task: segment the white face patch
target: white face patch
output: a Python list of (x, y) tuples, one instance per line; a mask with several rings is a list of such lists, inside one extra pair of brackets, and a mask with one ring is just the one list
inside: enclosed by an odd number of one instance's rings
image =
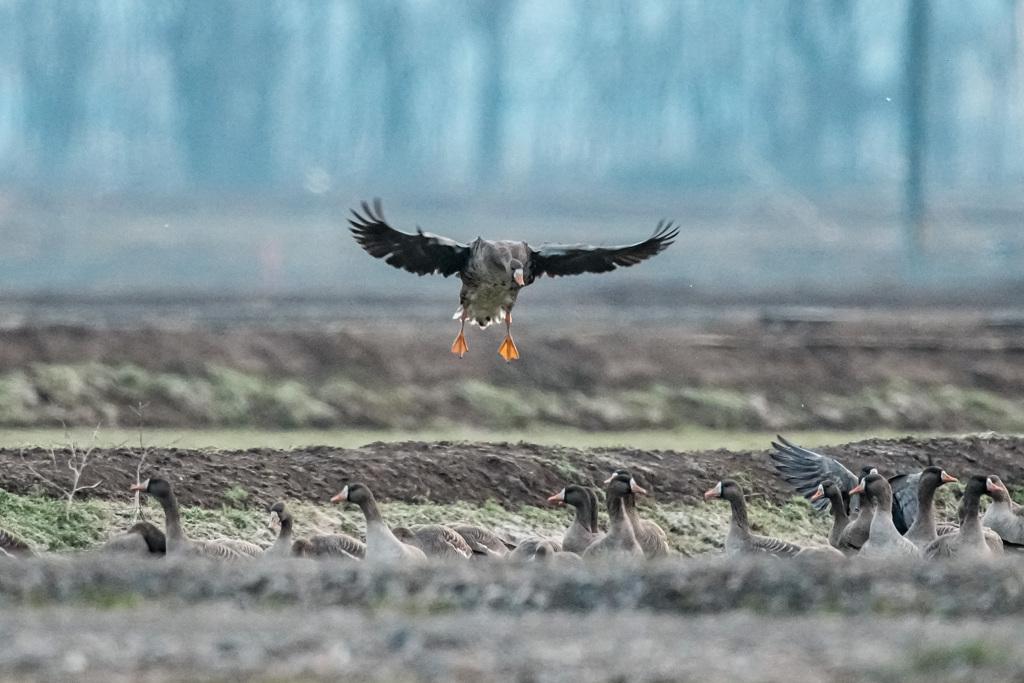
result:
[(269, 524), (269, 528), (275, 528), (279, 522), (279, 516), (277, 511), (271, 511), (270, 516)]
[(717, 490), (718, 495), (722, 495), (723, 485), (721, 481), (719, 481), (716, 487), (716, 492)]
[(345, 485), (343, 489), (339, 495), (341, 500), (346, 501), (344, 500), (348, 500), (348, 495), (349, 489), (348, 485)]

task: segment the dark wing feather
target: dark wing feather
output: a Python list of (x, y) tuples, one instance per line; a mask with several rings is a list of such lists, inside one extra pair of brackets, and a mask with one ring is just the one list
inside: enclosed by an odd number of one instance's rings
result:
[(587, 273), (601, 273), (611, 271), (618, 267), (628, 267), (654, 256), (670, 246), (678, 235), (679, 229), (670, 222), (660, 221), (653, 236), (646, 240), (632, 245), (613, 247), (599, 247), (588, 245), (542, 245), (531, 254), (532, 272), (537, 277), (546, 274), (553, 277)]
[[(772, 442), (773, 451), (769, 451), (769, 455), (775, 462), (775, 466), (783, 480), (794, 486), (797, 492), (809, 499), (815, 492), (818, 486), (827, 479), (833, 480), (840, 488), (841, 492), (847, 492), (856, 487), (859, 481), (858, 477), (835, 459), (792, 444), (780, 436), (776, 436), (780, 443)], [(824, 497), (812, 503), (818, 511), (823, 511), (828, 503), (828, 499)]]
[(802, 548), (799, 546), (776, 538), (761, 536), (752, 536), (751, 549), (753, 553), (766, 554), (778, 557), (790, 557), (796, 555)]
[(418, 228), (415, 234), (401, 232), (389, 226), (383, 217), (380, 200), (375, 198), (373, 207), (362, 201), (362, 213), (352, 209), (353, 218), (349, 219), (351, 230), (356, 240), (372, 257), (384, 259), (389, 265), (420, 275), (439, 273), (446, 277), (462, 270), (470, 256), (471, 251), (469, 247), (448, 238), (424, 232)]
[(888, 480), (893, 493), (893, 500), (892, 513), (894, 524), (901, 534), (905, 534), (909, 529), (918, 513), (918, 490), (921, 472), (911, 474), (902, 474), (892, 477)]

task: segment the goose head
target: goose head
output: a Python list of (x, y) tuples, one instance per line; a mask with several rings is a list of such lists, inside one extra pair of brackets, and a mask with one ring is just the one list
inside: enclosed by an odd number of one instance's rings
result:
[(132, 485), (129, 489), (130, 492), (144, 492), (158, 499), (169, 499), (172, 495), (172, 489), (170, 484), (166, 480), (154, 477), (146, 480), (139, 484)]
[(1006, 502), (1011, 499), (1008, 490), (1005, 485), (997, 475), (989, 475), (986, 479), (986, 491), (993, 500), (999, 502)]
[(743, 499), (743, 490), (737, 482), (730, 480), (724, 480), (718, 482), (715, 486), (705, 492), (704, 496), (706, 500), (723, 499), (730, 501)]
[(276, 502), (271, 507), (268, 528), (275, 528), (287, 519), (290, 519), (290, 515), (287, 511), (284, 502)]
[(337, 494), (331, 498), (331, 502), (349, 502), (358, 505), (360, 505), (372, 499), (372, 495), (367, 487), (360, 483), (349, 483)]
[(603, 481), (605, 485), (610, 485), (614, 482), (624, 483), (628, 488), (628, 492), (646, 494), (647, 490), (638, 485), (629, 470), (620, 468), (613, 473), (610, 477)]

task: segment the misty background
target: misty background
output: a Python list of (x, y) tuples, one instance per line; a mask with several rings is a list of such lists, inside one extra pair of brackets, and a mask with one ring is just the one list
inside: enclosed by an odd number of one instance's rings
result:
[(364, 254), (346, 232), (345, 217), (359, 201), (381, 196), (388, 219), (398, 229), (424, 228), (465, 242), (477, 237), (615, 244), (645, 239), (661, 217), (683, 226), (677, 245), (653, 261), (615, 273), (539, 283), (520, 298), (557, 308), (570, 300), (659, 311), (669, 318), (685, 304), (748, 301), (803, 303), (978, 303), (1012, 308), (1024, 286), (1024, 2), (1017, 0), (769, 0), (674, 1), (670, 0), (322, 0), (264, 1), (0, 0), (0, 297), (7, 307), (58, 297), (122, 296), (190, 303), (189, 297), (252, 296), (347, 302), (369, 312), (398, 303), (397, 315), (445, 316), (455, 309), (458, 283), (396, 271)]

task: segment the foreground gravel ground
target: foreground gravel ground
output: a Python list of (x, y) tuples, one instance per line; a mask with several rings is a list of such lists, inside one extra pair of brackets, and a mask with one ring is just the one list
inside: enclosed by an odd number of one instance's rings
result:
[(94, 555), (0, 562), (0, 678), (19, 680), (66, 679), (71, 680), (298, 679), (521, 681), (699, 680), (1022, 680), (1024, 656), (1016, 635), (1024, 630), (1024, 564), (1015, 556), (987, 565), (892, 565), (704, 559), (635, 566), (583, 568), (489, 564), (435, 565), (399, 571), (365, 565), (295, 561), (230, 565), (181, 560), (135, 561)]
[(110, 612), (84, 607), (6, 609), (0, 619), (0, 675), (3, 679), (110, 681), (145, 680), (304, 680), (559, 681), (701, 681), (1019, 680), (1024, 674), (1024, 658), (1015, 636), (1024, 625), (1021, 619), (947, 621), (912, 617), (839, 617), (829, 616), (764, 617), (742, 612), (687, 617), (638, 611), (605, 611), (588, 614), (560, 611), (517, 615), (487, 611), (433, 616), (342, 608), (253, 610), (225, 604), (194, 607), (149, 604)]

